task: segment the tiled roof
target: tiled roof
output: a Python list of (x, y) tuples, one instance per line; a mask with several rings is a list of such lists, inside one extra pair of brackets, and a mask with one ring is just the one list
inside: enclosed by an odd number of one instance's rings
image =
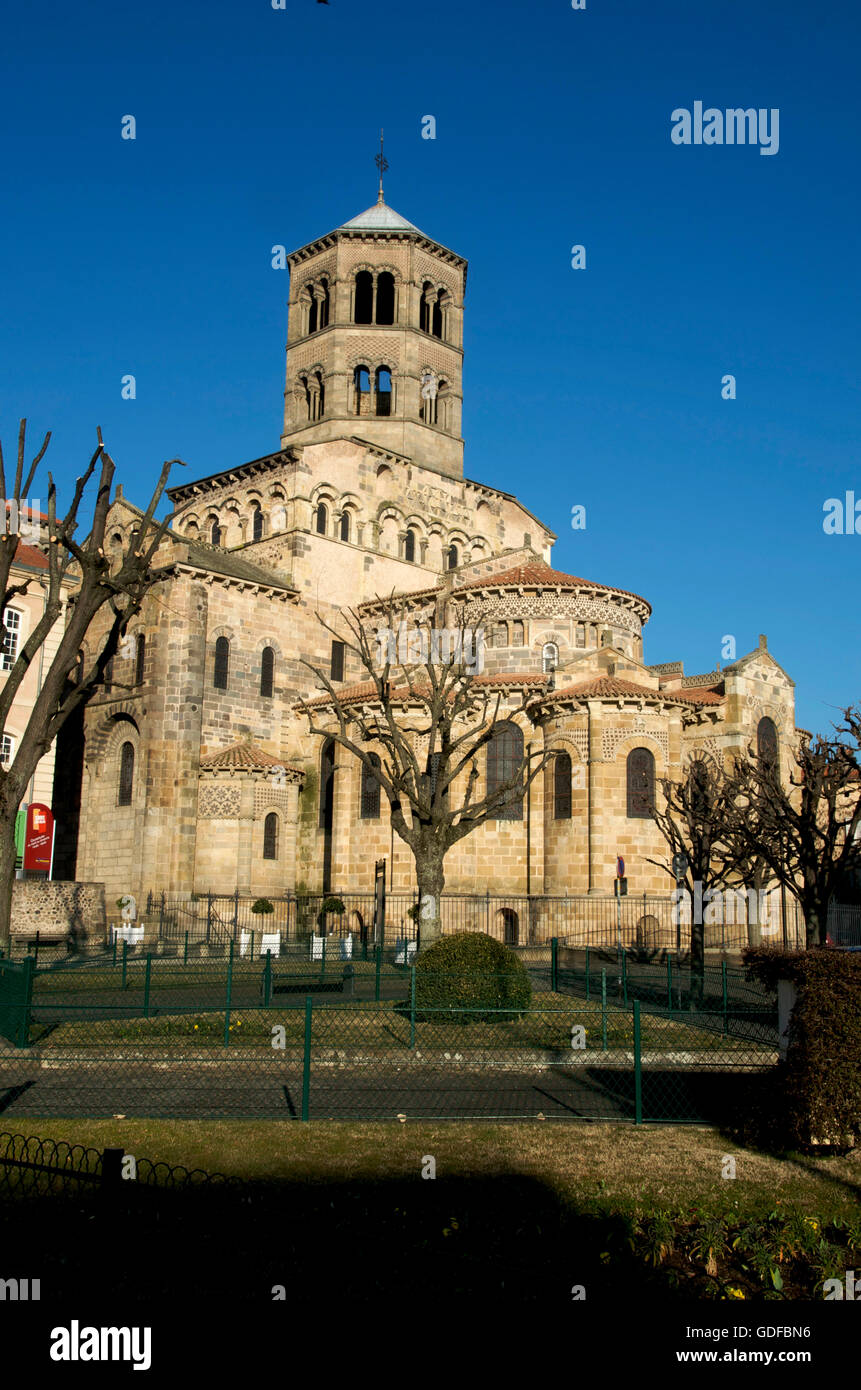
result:
[(228, 769), (233, 770), (260, 769), (268, 770), (277, 767), (284, 767), (287, 771), (302, 772), (300, 768), (292, 767), (281, 760), (263, 751), (251, 742), (239, 742), (215, 753), (201, 757), (199, 765), (202, 770)]
[(601, 676), (570, 686), (560, 687), (545, 698), (549, 700), (565, 699), (566, 697), (607, 699), (630, 698), (668, 699), (684, 702), (685, 698), (680, 692), (652, 689), (619, 677)]
[(682, 687), (677, 689), (669, 690), (662, 688), (667, 694), (677, 694), (680, 698), (700, 704), (722, 704), (725, 697), (712, 688), (704, 687)]
[(48, 570), (48, 558), (41, 550), (20, 541), (17, 546), (13, 563), (20, 564), (32, 568), (43, 570)]
[[(509, 672), (474, 676), (473, 684), (477, 686), (501, 687), (510, 686), (528, 686), (545, 687), (548, 678), (542, 674)], [(343, 704), (361, 702), (376, 697), (376, 685), (372, 682), (364, 682), (351, 686), (343, 687), (337, 691), (339, 701)], [(310, 708), (322, 707), (331, 703), (331, 696), (326, 693), (303, 702)], [(411, 693), (409, 685), (401, 685), (392, 690), (392, 700), (397, 701), (408, 699)], [(430, 689), (416, 683), (415, 691), (422, 692)]]
[(285, 582), (273, 573), (243, 558), (239, 555), (201, 541), (192, 541), (170, 532), (171, 539), (187, 546), (188, 559), (184, 561), (178, 556), (176, 563), (183, 563), (229, 577), (290, 592), (296, 592), (295, 586)]
[(639, 595), (610, 585), (602, 584), (555, 570), (544, 562), (539, 561), (517, 566), (513, 568), (455, 585), (452, 592), (473, 589), (520, 586), (529, 587), (543, 586), (550, 587), (604, 589), (636, 599), (641, 602), (648, 603)]

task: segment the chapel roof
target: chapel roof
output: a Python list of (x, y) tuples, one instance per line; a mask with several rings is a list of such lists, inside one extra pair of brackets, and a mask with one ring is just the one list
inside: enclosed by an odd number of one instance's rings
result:
[(200, 758), (199, 767), (203, 770), (241, 770), (256, 769), (269, 770), (283, 767), (286, 771), (301, 772), (300, 768), (292, 767), (281, 760), (265, 752), (250, 741), (236, 743), (218, 751)]

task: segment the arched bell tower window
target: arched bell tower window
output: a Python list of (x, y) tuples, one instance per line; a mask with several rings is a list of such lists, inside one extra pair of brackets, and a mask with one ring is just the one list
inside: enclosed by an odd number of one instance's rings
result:
[(376, 372), (375, 387), (376, 416), (390, 416), (392, 399), (392, 380), (390, 370), (386, 367), (379, 367)]
[(367, 366), (361, 365), (354, 369), (355, 414), (359, 416), (370, 414), (370, 373)]
[(346, 542), (350, 542), (350, 515), (348, 511), (344, 511), (340, 517), (339, 531), (340, 539)]
[(459, 554), (457, 545), (452, 543), (449, 547), (446, 554), (447, 564), (447, 568), (451, 570), (457, 568), (459, 561)]
[(415, 562), (415, 557), (416, 547), (415, 543), (416, 539), (415, 532), (412, 528), (409, 528), (406, 533), (404, 544), (404, 559), (410, 562)]
[(775, 770), (778, 764), (778, 740), (776, 727), (773, 721), (767, 717), (763, 717), (759, 722), (757, 728), (757, 753), (764, 769)]
[(431, 314), (431, 304), (434, 291), (431, 282), (425, 281), (422, 286), (422, 290), (420, 302), (420, 330), (426, 332), (430, 332)]
[(373, 277), (371, 272), (364, 270), (358, 272), (355, 277), (354, 322), (358, 324), (371, 324), (373, 320), (372, 316), (373, 306)]
[(259, 505), (255, 505), (252, 514), (252, 538), (255, 542), (261, 540), (263, 536), (264, 524), (262, 511)]
[(210, 535), (211, 544), (218, 547), (221, 543), (221, 529), (217, 520), (212, 523)]
[(641, 818), (650, 819), (655, 802), (655, 766), (653, 754), (646, 748), (639, 747), (632, 750), (628, 755), (626, 768), (627, 778), (627, 818)]
[(395, 296), (395, 284), (393, 275), (389, 272), (385, 271), (378, 274), (376, 296), (376, 323), (382, 325), (389, 325), (394, 323)]
[(315, 513), (315, 528), (317, 533), (324, 535), (327, 533), (328, 514), (326, 506), (322, 501), (317, 506)]
[(330, 305), (330, 296), (329, 283), (327, 279), (323, 278), (320, 283), (321, 294), (319, 300), (319, 307), (318, 316), (320, 329), (327, 327), (329, 323)]
[(443, 335), (443, 313), (439, 295), (438, 294), (436, 299), (432, 306), (432, 321), (431, 332), (432, 336), (442, 339)]
[(311, 334), (317, 331), (318, 307), (318, 301), (312, 284), (310, 288), (310, 302), (308, 308), (308, 333)]

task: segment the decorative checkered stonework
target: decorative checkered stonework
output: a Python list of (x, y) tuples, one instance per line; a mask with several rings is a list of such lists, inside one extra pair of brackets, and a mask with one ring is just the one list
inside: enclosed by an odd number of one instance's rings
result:
[(640, 635), (641, 625), (635, 614), (620, 604), (563, 593), (559, 595), (551, 592), (518, 594), (513, 591), (502, 594), (490, 594), (484, 600), (479, 593), (471, 598), (490, 617), (536, 618), (542, 617), (552, 620), (562, 613), (573, 618), (596, 623), (601, 622), (624, 629), (635, 635)]
[(604, 761), (615, 761), (618, 746), (623, 740), (632, 738), (632, 734), (640, 733), (658, 743), (667, 762), (669, 757), (669, 744), (667, 731), (654, 727), (646, 727), (645, 723), (641, 730), (627, 728), (602, 730), (602, 756)]
[(277, 786), (274, 781), (260, 785), (255, 786), (254, 810), (256, 815), (265, 809), (279, 808), (286, 812), (290, 810), (290, 802), (289, 791), (287, 787)]

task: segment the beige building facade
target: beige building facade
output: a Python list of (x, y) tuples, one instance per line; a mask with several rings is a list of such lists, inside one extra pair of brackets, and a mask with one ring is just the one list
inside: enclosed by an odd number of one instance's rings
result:
[[(651, 605), (636, 594), (552, 568), (553, 532), (508, 493), (464, 476), (461, 428), (466, 262), (381, 203), (291, 255), (283, 435), (275, 453), (171, 489), (175, 515), (158, 559), (165, 569), (114, 664), (109, 685), (90, 700), (69, 759), (81, 766), (77, 848), (67, 859), (67, 876), (106, 883), (107, 900), (128, 892), (279, 894), (370, 889), (375, 859), (389, 860), (391, 888), (413, 888), (412, 855), (392, 833), (385, 800), (374, 796), (356, 761), (309, 731), (298, 705), (322, 689), (311, 668), (321, 668), (351, 700), (367, 700), (366, 673), (337, 649), (342, 610), (357, 607), (369, 628), (383, 621), (384, 599), (397, 594), (411, 616), (445, 625), (460, 609), (481, 618), (487, 639), (481, 680), (502, 695), (501, 717), (528, 692), (530, 707), (502, 730), (493, 758), (549, 748), (561, 753), (508, 817), (490, 822), (462, 841), (446, 860), (447, 886), (454, 891), (575, 895), (611, 892), (617, 856), (625, 857), (630, 893), (668, 892), (669, 879), (648, 861), (665, 853), (647, 803), (663, 777), (680, 778), (691, 758), (775, 743), (786, 768), (795, 737), (793, 684), (765, 644), (723, 669), (686, 677), (681, 662), (649, 666), (643, 645)], [(110, 510), (109, 543), (120, 548), (142, 513), (120, 494)], [(94, 654), (105, 632), (96, 624), (87, 639)]]

